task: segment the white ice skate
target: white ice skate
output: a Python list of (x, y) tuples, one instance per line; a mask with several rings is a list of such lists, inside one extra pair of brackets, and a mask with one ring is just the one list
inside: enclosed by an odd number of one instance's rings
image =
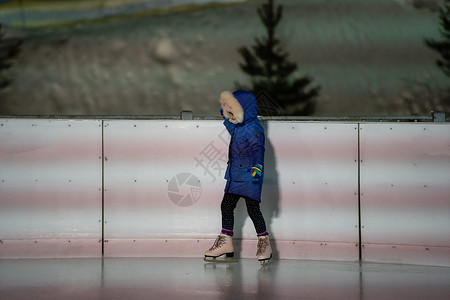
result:
[[(233, 261), (234, 254), (234, 250), (232, 242), (232, 237), (226, 234), (220, 233), (216, 239), (213, 245), (205, 254), (204, 261), (209, 262), (229, 262)], [(217, 258), (225, 254), (226, 258), (218, 260)]]
[(269, 240), (269, 236), (267, 234), (266, 236), (262, 236), (258, 237), (257, 254), (256, 252), (257, 258), (261, 263), (261, 265), (265, 265), (269, 263), (270, 263), (270, 259), (272, 258), (272, 251)]

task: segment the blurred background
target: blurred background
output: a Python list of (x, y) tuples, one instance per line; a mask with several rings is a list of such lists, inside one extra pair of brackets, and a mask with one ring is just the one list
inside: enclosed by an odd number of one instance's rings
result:
[(435, 62), (441, 58), (440, 53), (430, 42), (445, 42), (443, 16), (449, 19), (448, 0), (218, 0), (77, 0), (56, 0), (22, 1), (0, 0), (1, 37), (0, 42), (0, 115), (42, 115), (121, 116), (178, 115), (183, 110), (192, 110), (196, 116), (218, 116), (218, 98), (221, 91), (248, 88), (258, 95), (263, 114), (323, 116), (374, 116), (429, 115), (431, 111), (450, 111), (450, 75)]

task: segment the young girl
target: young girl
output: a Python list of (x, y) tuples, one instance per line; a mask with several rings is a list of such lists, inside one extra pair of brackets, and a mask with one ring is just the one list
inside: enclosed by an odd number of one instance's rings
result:
[(228, 155), (229, 159), (225, 177), (227, 181), (224, 196), (221, 203), (222, 223), (222, 230), (212, 246), (205, 254), (205, 260), (212, 260), (225, 254), (228, 259), (234, 256), (234, 250), (232, 242), (234, 219), (234, 210), (240, 198), (245, 198), (248, 213), (254, 225), (258, 237), (257, 258), (263, 263), (272, 257), (272, 252), (264, 218), (261, 212), (260, 207), (264, 169), (264, 147), (265, 137), (263, 128), (257, 117), (257, 104), (255, 96), (250, 92), (239, 90), (233, 93), (223, 92), (220, 96), (221, 111), (224, 119), (224, 124), (231, 136)]

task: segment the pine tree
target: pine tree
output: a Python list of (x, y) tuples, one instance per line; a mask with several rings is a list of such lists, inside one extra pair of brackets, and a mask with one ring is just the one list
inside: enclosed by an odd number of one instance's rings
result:
[[(244, 85), (237, 84), (238, 88), (246, 89), (252, 91), (256, 96), (262, 92), (270, 97), (283, 111), (284, 115), (312, 115), (315, 109), (315, 99), (318, 95), (320, 90), (320, 86), (308, 87), (313, 81), (309, 76), (298, 78), (292, 78), (298, 68), (296, 63), (288, 60), (289, 54), (283, 49), (280, 41), (275, 35), (276, 28), (282, 18), (283, 8), (280, 4), (275, 9), (273, 0), (268, 0), (267, 4), (262, 4), (258, 9), (258, 15), (266, 29), (267, 35), (260, 38), (255, 38), (255, 43), (250, 49), (244, 46), (238, 49), (244, 60), (244, 63), (239, 63), (240, 67), (245, 73), (251, 77), (251, 88)], [(263, 114), (267, 112), (267, 108), (261, 109), (261, 103), (258, 103), (259, 114)]]
[(5, 34), (2, 31), (2, 26), (0, 23), (0, 89), (1, 89), (7, 86), (12, 82), (10, 79), (3, 75), (3, 71), (10, 68), (12, 64), (11, 59), (15, 57), (20, 51), (20, 46), (21, 42), (19, 39), (11, 38), (4, 38)]
[(426, 45), (439, 53), (441, 57), (435, 61), (437, 65), (449, 78), (450, 76), (450, 0), (446, 0), (444, 6), (440, 11), (439, 17), (440, 21), (440, 32), (444, 40), (437, 41), (433, 39), (425, 39)]

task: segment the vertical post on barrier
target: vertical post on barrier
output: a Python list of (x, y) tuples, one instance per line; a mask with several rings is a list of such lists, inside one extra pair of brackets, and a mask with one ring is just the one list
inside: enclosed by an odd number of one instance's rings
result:
[(446, 122), (446, 116), (445, 112), (434, 112), (433, 110), (432, 114), (434, 123), (435, 122)]
[(359, 249), (359, 260), (361, 263), (362, 259), (362, 236), (361, 227), (362, 229), (361, 220), (362, 220), (361, 215), (361, 157), (360, 136), (360, 132), (361, 130), (360, 123), (358, 123), (358, 192), (357, 190), (358, 196), (358, 237), (359, 243), (358, 241)]
[(104, 234), (104, 225), (105, 221), (104, 218), (105, 214), (104, 213), (105, 209), (104, 196), (105, 187), (104, 176), (104, 164), (105, 160), (104, 149), (104, 121), (103, 119), (101, 123), (102, 131), (102, 142), (101, 140), (102, 146), (102, 188), (102, 220), (101, 218), (102, 226), (102, 232), (101, 236), (102, 250), (102, 257), (104, 257), (104, 243), (105, 239)]
[(181, 120), (193, 120), (193, 112), (191, 111), (181, 111), (180, 116)]

